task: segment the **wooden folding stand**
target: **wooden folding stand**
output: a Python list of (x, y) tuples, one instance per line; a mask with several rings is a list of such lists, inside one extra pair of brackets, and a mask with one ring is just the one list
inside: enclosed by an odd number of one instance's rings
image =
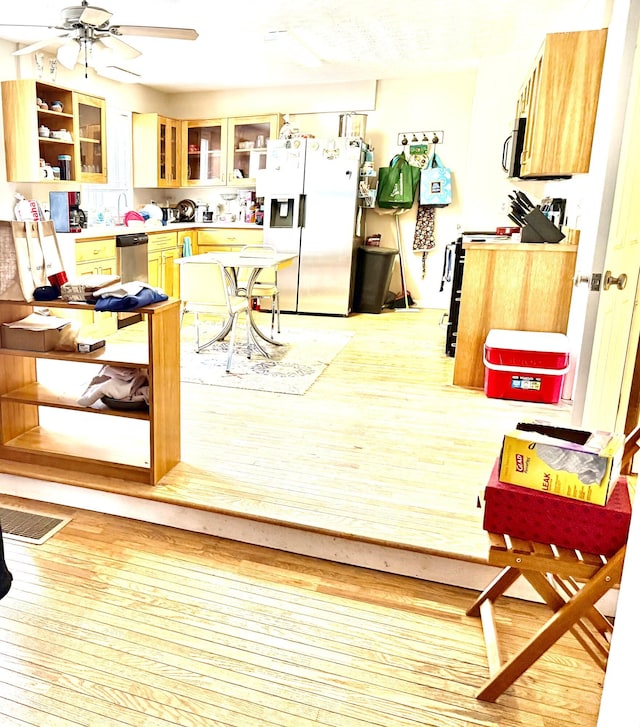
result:
[[(489, 533), (491, 543), (488, 560), (490, 564), (504, 567), (501, 573), (483, 592), (467, 612), (468, 616), (479, 616), (482, 621), (489, 666), (490, 678), (477, 694), (477, 699), (494, 701), (567, 631), (571, 632), (599, 666), (605, 670), (613, 625), (594, 605), (610, 589), (619, 585), (626, 547), (625, 545), (609, 559), (604, 556), (583, 553), (579, 551)], [(494, 611), (494, 602), (521, 576), (525, 577), (554, 613), (549, 619), (518, 653), (504, 663), (501, 656)]]

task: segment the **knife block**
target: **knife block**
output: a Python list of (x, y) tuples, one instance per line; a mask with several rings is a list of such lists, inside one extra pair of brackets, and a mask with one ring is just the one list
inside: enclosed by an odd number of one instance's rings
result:
[(526, 243), (558, 243), (566, 236), (537, 208), (524, 215), (526, 225), (522, 227), (521, 242)]

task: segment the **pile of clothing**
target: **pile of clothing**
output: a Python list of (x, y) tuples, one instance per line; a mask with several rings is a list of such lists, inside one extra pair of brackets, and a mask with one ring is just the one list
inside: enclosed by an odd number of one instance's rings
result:
[(79, 405), (88, 407), (104, 397), (120, 401), (133, 402), (144, 402), (149, 405), (149, 389), (148, 374), (146, 368), (119, 367), (106, 364), (91, 381), (83, 394), (78, 400)]

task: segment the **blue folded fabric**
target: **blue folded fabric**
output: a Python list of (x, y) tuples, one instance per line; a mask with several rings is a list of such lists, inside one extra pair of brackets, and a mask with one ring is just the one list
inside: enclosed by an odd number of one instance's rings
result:
[(168, 296), (151, 287), (143, 287), (137, 294), (120, 297), (104, 296), (97, 299), (95, 306), (95, 310), (100, 311), (128, 311), (154, 303), (168, 300)]

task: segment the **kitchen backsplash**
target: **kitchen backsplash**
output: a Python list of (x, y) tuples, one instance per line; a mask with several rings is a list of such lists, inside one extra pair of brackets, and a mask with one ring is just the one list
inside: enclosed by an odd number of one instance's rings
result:
[[(199, 216), (204, 211), (210, 212), (211, 221), (246, 222), (248, 215), (251, 222), (252, 206), (255, 213), (255, 190), (232, 188), (200, 189), (176, 189), (168, 190), (139, 188), (129, 192), (111, 189), (98, 185), (79, 185), (81, 196), (81, 207), (86, 213), (89, 226), (121, 224), (126, 210), (140, 210), (146, 205), (152, 202), (162, 207), (175, 207), (182, 200), (192, 200)], [(15, 219), (14, 208), (16, 203), (15, 194), (20, 192), (25, 198), (37, 200), (45, 211), (49, 212), (49, 191), (67, 190), (66, 185), (18, 184), (7, 184), (1, 195), (0, 204), (0, 219)]]

